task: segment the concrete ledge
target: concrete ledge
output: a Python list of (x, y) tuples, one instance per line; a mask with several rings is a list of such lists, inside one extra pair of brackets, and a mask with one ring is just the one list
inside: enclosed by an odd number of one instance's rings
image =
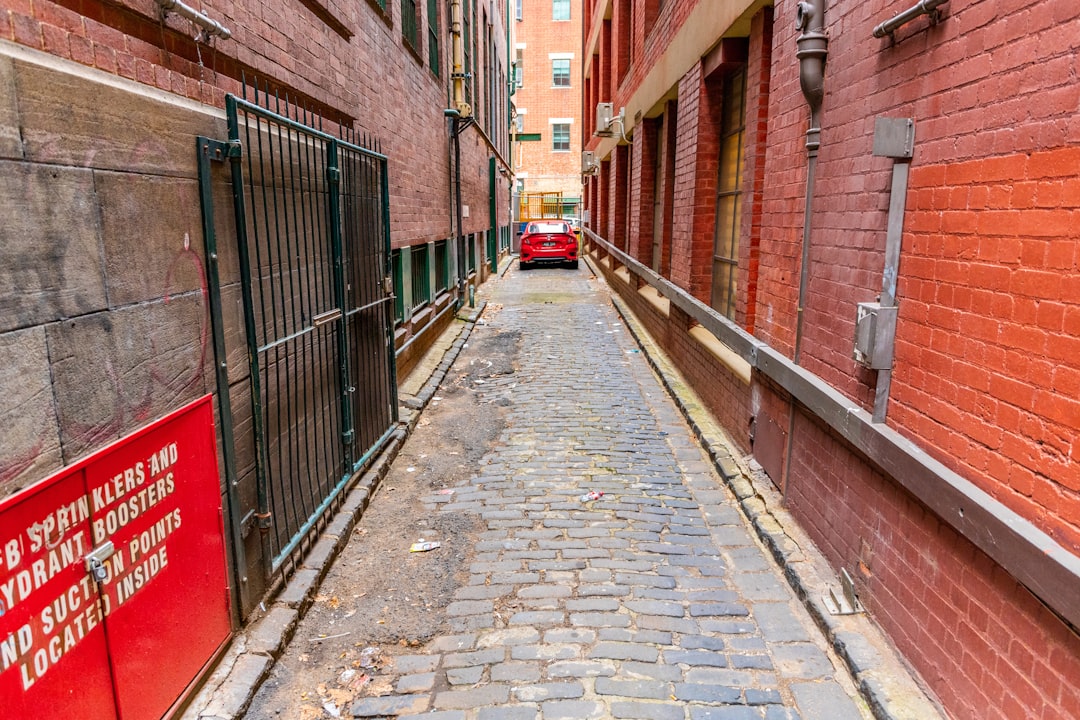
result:
[(655, 310), (665, 317), (670, 317), (670, 310), (671, 304), (670, 300), (662, 295), (651, 286), (647, 285), (638, 288), (638, 294), (651, 305), (653, 306)]
[(697, 325), (689, 329), (688, 334), (715, 358), (719, 362), (729, 369), (744, 385), (749, 386), (751, 381), (751, 365), (730, 349), (703, 326)]

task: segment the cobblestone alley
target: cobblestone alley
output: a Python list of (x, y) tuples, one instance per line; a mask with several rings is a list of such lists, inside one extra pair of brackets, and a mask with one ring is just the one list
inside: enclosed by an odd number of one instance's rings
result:
[[(248, 718), (423, 717), (432, 720), (651, 718), (662, 720), (842, 720), (872, 717), (768, 553), (762, 548), (612, 305), (606, 287), (587, 270), (546, 269), (522, 272), (515, 266), (485, 289), (488, 308), (443, 383), (444, 388), (474, 368), (502, 363), (502, 371), (472, 376), (477, 416), (438, 412), (441, 388), (358, 524), (356, 533), (319, 589), (318, 597), (247, 713)], [(378, 550), (384, 571), (436, 565), (434, 557), (459, 559), (421, 603), (403, 586), (391, 602), (341, 576), (372, 552), (361, 547), (369, 517), (409, 505), (406, 484), (425, 456), (415, 445), (438, 423), (468, 424), (498, 410), (503, 421), (480, 459), (450, 485), (430, 472), (414, 503), (430, 521), (424, 528), (397, 527), (408, 539), (440, 539), (443, 548), (413, 555), (400, 546)], [(391, 644), (396, 604), (409, 607), (425, 628)], [(514, 338), (512, 357), (484, 358), (484, 344), (501, 335)], [(378, 604), (380, 638), (349, 622), (364, 618), (363, 602)]]

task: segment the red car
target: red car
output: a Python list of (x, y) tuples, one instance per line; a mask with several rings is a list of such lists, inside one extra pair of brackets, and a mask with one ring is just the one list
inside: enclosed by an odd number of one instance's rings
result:
[(528, 222), (521, 237), (519, 267), (524, 270), (537, 263), (564, 263), (575, 269), (578, 267), (578, 241), (570, 225), (562, 220), (542, 220)]

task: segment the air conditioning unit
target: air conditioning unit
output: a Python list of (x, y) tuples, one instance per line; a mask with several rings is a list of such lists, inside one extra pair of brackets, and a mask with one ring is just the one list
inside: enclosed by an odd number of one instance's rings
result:
[(612, 137), (614, 133), (611, 128), (613, 120), (613, 103), (598, 103), (596, 109), (596, 122), (594, 134), (601, 137)]
[(598, 168), (594, 151), (582, 151), (582, 174), (592, 174), (592, 172)]

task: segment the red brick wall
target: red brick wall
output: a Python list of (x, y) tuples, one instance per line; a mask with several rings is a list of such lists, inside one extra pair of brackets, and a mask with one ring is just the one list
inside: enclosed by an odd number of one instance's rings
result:
[[(1080, 5), (1070, 0), (982, 0), (946, 5), (940, 24), (917, 19), (888, 39), (873, 39), (873, 26), (911, 5), (897, 0), (830, 0), (825, 26), (830, 38), (820, 152), (812, 210), (809, 279), (801, 359), (804, 366), (866, 409), (873, 403), (877, 375), (852, 361), (855, 306), (880, 294), (892, 160), (871, 155), (875, 117), (914, 117), (916, 132), (898, 285), (900, 313), (888, 424), (1074, 551), (1080, 551), (1080, 200), (1080, 86), (1075, 79), (1080, 48)], [(1080, 718), (1080, 646), (1075, 635), (1001, 568), (872, 464), (797, 410), (790, 456), (772, 471), (794, 513), (836, 567), (854, 569), (861, 598), (952, 714), (959, 718)], [(754, 18), (749, 51), (746, 180), (762, 192), (744, 197), (742, 273), (748, 298), (739, 315), (759, 339), (790, 355), (794, 351), (807, 172), (805, 137), (810, 115), (800, 88), (793, 0), (776, 0), (774, 26), (766, 13)], [(715, 187), (716, 93), (696, 66), (679, 83), (671, 279), (700, 299), (708, 299)], [(686, 334), (679, 312), (666, 321), (631, 290), (627, 299), (740, 444), (750, 415), (782, 441), (788, 440), (789, 398), (757, 380), (751, 392), (732, 383)], [(694, 2), (666, 2), (616, 93), (615, 104), (634, 93)], [(619, 187), (607, 178), (605, 208), (613, 211)], [(612, 240), (619, 223), (610, 217), (600, 231)], [(611, 48), (601, 44), (600, 69), (605, 70)]]
[(719, 109), (710, 94), (709, 85), (702, 77), (700, 62), (680, 80), (676, 138), (673, 201), (672, 255), (671, 280), (702, 302), (708, 303), (710, 293), (719, 141)]
[(833, 564), (853, 569), (863, 603), (957, 720), (1057, 720), (1080, 717), (1080, 638), (1040, 604), (1024, 587), (907, 493), (853, 454), (849, 448), (800, 412), (795, 425), (796, 439), (786, 497), (789, 508)]
[[(1080, 34), (1080, 9), (1074, 3), (1048, 0), (1034, 13), (1027, 2), (975, 2), (956, 8), (935, 28), (916, 22), (898, 32), (898, 43), (865, 40), (888, 3), (831, 2), (826, 26), (851, 30), (831, 35), (830, 54), (847, 60), (828, 64), (812, 239), (809, 292), (805, 321), (804, 365), (863, 405), (870, 403), (877, 374), (860, 369), (851, 359), (855, 304), (879, 294), (891, 160), (870, 155), (874, 116), (913, 117), (917, 127), (898, 290), (900, 314), (890, 422), (946, 464), (1040, 526), (1074, 552), (1080, 550), (1080, 399), (1080, 281), (1080, 221), (1080, 124), (1075, 113), (1080, 91), (1073, 75)], [(758, 335), (775, 346), (786, 347), (798, 274), (785, 258), (795, 259), (801, 188), (788, 150), (799, 142), (806, 120), (788, 125), (783, 119), (802, 101), (794, 71), (792, 30), (777, 31), (766, 174), (773, 179), (765, 194)]]
[(666, 102), (662, 130), (663, 135), (664, 167), (662, 182), (658, 190), (662, 195), (662, 226), (660, 274), (665, 277), (671, 277), (672, 243), (672, 232), (674, 216), (674, 202), (675, 152), (677, 141), (678, 113), (678, 102), (673, 100)]
[(653, 231), (653, 211), (652, 196), (655, 178), (655, 166), (656, 142), (659, 123), (657, 120), (644, 120), (633, 137), (631, 151), (633, 155), (630, 205), (629, 209), (630, 221), (628, 253), (640, 262), (651, 266)]
[[(879, 294), (892, 160), (871, 156), (874, 117), (914, 117), (917, 129), (899, 273), (899, 315), (889, 423), (936, 458), (1044, 530), (1075, 553), (1080, 549), (1080, 400), (1080, 180), (1080, 126), (1075, 61), (1080, 42), (1080, 5), (1057, 0), (1036, 3), (979, 1), (947, 7), (945, 20), (931, 28), (924, 17), (897, 32), (895, 42), (871, 39), (872, 26), (902, 9), (898, 3), (830, 1), (825, 25), (830, 35), (803, 348), (803, 364), (864, 407), (870, 407), (877, 377), (851, 361), (855, 305)], [(801, 414), (796, 427), (786, 500), (836, 566), (863, 567), (857, 582), (872, 611), (956, 718), (1063, 718), (1080, 712), (1077, 638), (988, 558)], [(799, 88), (793, 24), (779, 22), (774, 34), (756, 327), (756, 336), (790, 353), (793, 344), (806, 160), (802, 145), (808, 114)], [(777, 2), (776, 17), (791, 17), (793, 2)]]
[(767, 142), (764, 171), (768, 180), (763, 189), (759, 271), (757, 278), (757, 305), (754, 311), (756, 336), (779, 350), (792, 354), (794, 346), (804, 201), (806, 184), (806, 153), (804, 146), (809, 113), (801, 94), (798, 63), (792, 55), (797, 32), (794, 27), (794, 2), (776, 3), (774, 16), (779, 20), (774, 24)]
[(625, 145), (617, 146), (610, 162), (610, 183), (608, 195), (608, 212), (605, 224), (606, 230), (604, 234), (616, 247), (626, 250), (628, 210), (627, 205), (629, 182), (630, 147)]
[(745, 124), (743, 161), (743, 215), (740, 227), (738, 285), (746, 291), (738, 293), (736, 312), (738, 323), (753, 334), (757, 308), (756, 300), (762, 226), (762, 200), (765, 183), (765, 159), (767, 147), (767, 125), (769, 109), (773, 19), (772, 8), (766, 8), (752, 19), (747, 68)]
[(1033, 520), (1074, 552), (1080, 552), (1080, 357), (1080, 176), (1080, 146), (1045, 150), (914, 168), (908, 210), (914, 215), (902, 264), (902, 310), (891, 418), (953, 469), (972, 479), (998, 499)]
[[(387, 16), (367, 2), (349, 3), (332, 0), (326, 4), (331, 14), (354, 34), (349, 41), (298, 2), (240, 0), (205, 3), (200, 8), (232, 31), (233, 38), (195, 46), (191, 22), (174, 15), (160, 28), (157, 6), (152, 0), (121, 0), (116, 4), (95, 0), (36, 0), (0, 8), (0, 37), (167, 91), (223, 108), (225, 93), (241, 94), (240, 76), (270, 83), (272, 90), (331, 119), (378, 138), (390, 162), (392, 242), (396, 247), (450, 236), (448, 133), (442, 110), (446, 104), (449, 45), (444, 32), (440, 79), (427, 65), (427, 4), (420, 2), (422, 54), (407, 48), (401, 35), (400, 3), (387, 0)], [(469, 132), (463, 138), (463, 166), (469, 167), (463, 187), (464, 202), (477, 210), (466, 226), (468, 232), (487, 228), (487, 160), (491, 149), (476, 137), (469, 143)], [(505, 57), (505, 37), (495, 38), (499, 58)], [(401, 122), (402, 107), (414, 108), (411, 122)], [(447, 29), (446, 18), (440, 17), (440, 28)]]

